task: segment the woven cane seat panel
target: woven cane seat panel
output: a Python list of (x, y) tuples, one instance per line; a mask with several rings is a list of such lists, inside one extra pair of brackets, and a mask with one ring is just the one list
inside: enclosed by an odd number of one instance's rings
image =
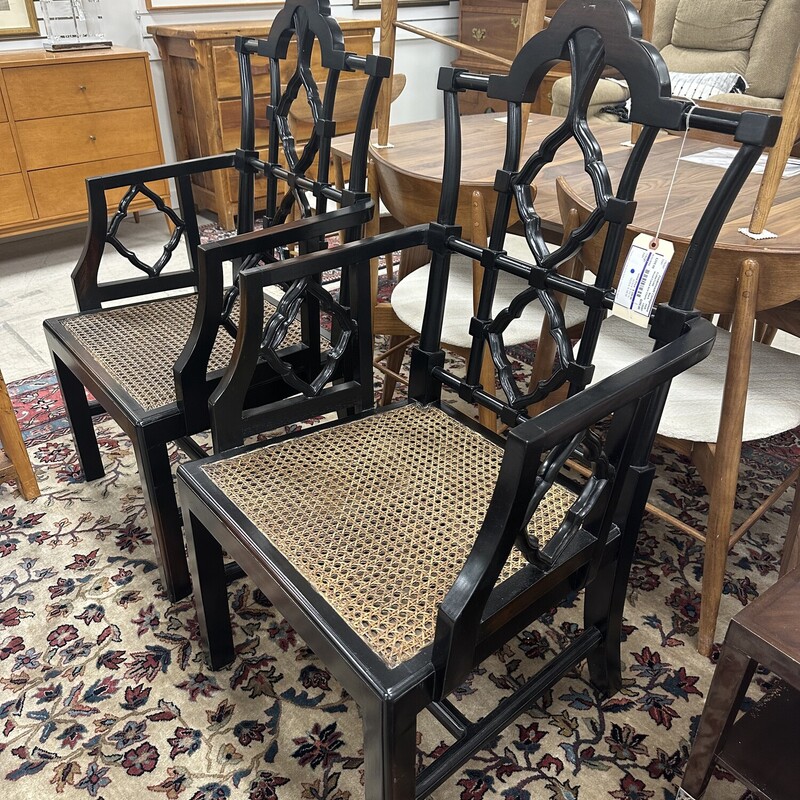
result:
[[(181, 353), (189, 337), (195, 314), (197, 295), (192, 294), (172, 298), (83, 314), (67, 319), (63, 323), (66, 330), (77, 338), (104, 370), (127, 391), (136, 402), (148, 411), (176, 403), (173, 365)], [(209, 362), (209, 371), (224, 369), (229, 363), (233, 351), (234, 339), (226, 332), (220, 329)], [(283, 346), (302, 342), (302, 336), (299, 323), (293, 323)], [(270, 314), (270, 304), (265, 303), (265, 314)], [(238, 314), (238, 303), (233, 314), (235, 321)]]
[[(502, 450), (437, 409), (408, 405), (395, 410), (269, 446), (202, 467), (206, 474), (391, 668), (403, 662), (432, 641), (438, 607), (463, 566), (487, 510), (500, 467)], [(575, 496), (561, 487), (553, 487), (539, 507), (529, 529), (546, 542), (563, 519)], [(528, 562), (514, 549), (499, 580), (505, 580)]]

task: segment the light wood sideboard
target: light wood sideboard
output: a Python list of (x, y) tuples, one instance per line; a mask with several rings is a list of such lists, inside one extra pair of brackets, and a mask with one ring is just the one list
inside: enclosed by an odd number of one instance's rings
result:
[[(233, 43), (236, 36), (263, 37), (269, 33), (270, 22), (258, 22), (162, 25), (148, 27), (156, 42), (164, 65), (174, 140), (178, 158), (185, 159), (233, 151), (239, 146), (240, 134), (241, 99), (237, 58)], [(194, 191), (198, 206), (216, 213), (222, 227), (234, 229), (237, 206), (238, 180), (234, 169), (226, 175), (219, 171), (194, 177)], [(266, 59), (253, 60), (256, 119), (256, 147), (266, 155), (268, 132), (265, 113), (269, 92), (269, 77)], [(378, 20), (340, 20), (347, 50), (363, 55), (372, 53), (374, 34)], [(309, 134), (310, 126), (307, 120), (292, 119), (294, 137), (301, 144)], [(351, 133), (356, 126), (355, 119), (337, 122), (337, 134)], [(361, 79), (356, 73), (342, 73), (339, 93), (346, 91), (346, 82)], [(256, 180), (256, 203), (265, 197), (264, 182)], [(286, 73), (281, 75), (282, 83), (290, 76)]]
[[(31, 232), (87, 220), (87, 199), (84, 180), (88, 177), (163, 163), (163, 150), (148, 57), (144, 52), (116, 47), (100, 51), (75, 51), (56, 54), (38, 50), (0, 52), (0, 236)], [(149, 200), (136, 198), (130, 206), (131, 212), (152, 206)], [(109, 204), (118, 203), (124, 191), (109, 192)], [(168, 198), (166, 183), (150, 186), (161, 195)]]

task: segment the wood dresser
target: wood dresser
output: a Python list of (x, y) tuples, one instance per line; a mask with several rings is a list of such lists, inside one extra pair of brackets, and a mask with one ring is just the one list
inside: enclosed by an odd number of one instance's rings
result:
[[(88, 211), (84, 181), (87, 177), (163, 163), (164, 158), (148, 56), (144, 52), (115, 47), (104, 50), (51, 53), (41, 50), (7, 51), (0, 54), (0, 236), (25, 233), (86, 220)], [(151, 206), (150, 200), (133, 200), (131, 211)], [(124, 191), (109, 194), (109, 203), (117, 203)], [(166, 184), (151, 187), (166, 197)]]
[[(523, 8), (526, 3), (521, 0), (461, 0), (459, 18), (459, 41), (493, 53), (512, 61), (516, 53)], [(468, 91), (459, 98), (460, 108), (463, 114), (488, 113), (504, 110), (504, 104), (487, 98), (485, 93)], [(475, 72), (505, 74), (508, 70), (501, 63), (464, 51), (452, 65)], [(569, 73), (568, 67), (560, 66), (553, 69), (543, 80), (542, 87), (532, 108), (535, 113), (549, 114), (552, 106), (551, 87), (555, 80)], [(547, 15), (553, 13), (560, 4), (560, 0), (547, 0)]]
[[(184, 159), (232, 151), (239, 147), (241, 101), (237, 56), (233, 46), (235, 35), (262, 37), (268, 35), (270, 22), (259, 22), (165, 25), (147, 27), (156, 40), (164, 65), (177, 158)], [(234, 229), (237, 206), (238, 178), (232, 169), (227, 176), (220, 172), (196, 177), (195, 194), (199, 207), (215, 211), (223, 228)], [(265, 58), (263, 65), (254, 60), (254, 85), (256, 109), (256, 147), (263, 152), (269, 143), (265, 112), (269, 91), (268, 67)], [(379, 24), (378, 20), (340, 20), (347, 50), (363, 55), (372, 53), (374, 32)], [(300, 143), (309, 135), (310, 127), (307, 121), (293, 120), (293, 133)], [(355, 118), (351, 124), (339, 122), (336, 134), (351, 133), (355, 128)], [(264, 181), (256, 180), (256, 203), (265, 197)], [(357, 77), (355, 73), (342, 73), (340, 93), (346, 81)]]

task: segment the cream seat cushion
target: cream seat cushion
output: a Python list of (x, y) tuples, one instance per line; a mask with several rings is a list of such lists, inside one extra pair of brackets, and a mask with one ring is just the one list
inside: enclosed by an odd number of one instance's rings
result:
[[(469, 321), (474, 313), (472, 261), (462, 256), (454, 256), (451, 261), (442, 334), (442, 345), (469, 349), (473, 343), (469, 333)], [(393, 310), (399, 319), (414, 330), (421, 331), (430, 268), (429, 264), (416, 270), (399, 282), (392, 292), (391, 301)], [(534, 301), (526, 307), (520, 318), (514, 321), (503, 334), (504, 343), (508, 346), (536, 340), (540, 334), (544, 313), (540, 304)], [(494, 317), (506, 307), (528, 284), (521, 279), (501, 271), (499, 275), (492, 313)], [(532, 256), (523, 237), (506, 236), (505, 249), (511, 256), (530, 263)], [(565, 317), (568, 329), (582, 324), (586, 317), (586, 306), (570, 298), (565, 307)]]
[[(700, 442), (716, 442), (721, 411), (722, 397), (730, 345), (730, 333), (719, 328), (711, 355), (673, 380), (658, 432), (664, 436)], [(764, 438), (800, 426), (800, 356), (754, 342), (742, 441)], [(594, 383), (640, 358), (648, 352), (652, 343), (640, 328), (616, 317), (611, 317), (604, 322), (596, 349)]]

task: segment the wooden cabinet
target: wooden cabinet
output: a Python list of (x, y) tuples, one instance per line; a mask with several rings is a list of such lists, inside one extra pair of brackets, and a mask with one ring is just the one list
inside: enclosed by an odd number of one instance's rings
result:
[[(235, 150), (240, 144), (241, 101), (237, 55), (233, 47), (235, 36), (265, 37), (269, 31), (269, 22), (241, 22), (233, 23), (163, 25), (147, 27), (153, 35), (163, 60), (176, 151), (180, 159), (193, 158)], [(221, 225), (227, 229), (234, 229), (237, 206), (238, 179), (232, 169), (228, 175), (218, 172), (195, 177), (195, 195), (199, 206), (217, 213)], [(256, 148), (264, 151), (268, 144), (268, 132), (265, 111), (269, 93), (268, 65), (266, 59), (254, 58), (253, 62), (256, 117)], [(374, 32), (380, 22), (365, 20), (341, 20), (340, 24), (345, 38), (346, 50), (364, 55), (372, 53)], [(292, 125), (295, 138), (301, 143), (310, 131), (309, 122), (293, 118)], [(355, 127), (355, 119), (351, 122), (338, 120), (337, 134), (351, 133)], [(360, 79), (355, 73), (342, 73), (339, 92), (345, 90), (345, 81)], [(264, 182), (256, 180), (256, 202), (265, 197)], [(314, 59), (312, 69), (319, 63)]]
[[(31, 232), (87, 219), (87, 201), (84, 181), (87, 177), (162, 163), (164, 158), (147, 53), (121, 48), (104, 50), (51, 53), (40, 50), (0, 52), (0, 236)], [(134, 200), (130, 207), (134, 211), (151, 206), (150, 200)], [(162, 196), (168, 197), (166, 183), (151, 186)], [(116, 203), (122, 197), (122, 190), (109, 194), (109, 203)]]
[[(459, 40), (512, 61), (515, 56), (524, 3), (519, 0), (500, 0), (494, 3), (489, 0), (460, 0)], [(453, 62), (453, 66), (464, 68), (474, 72), (503, 74), (507, 73), (507, 68), (497, 62), (465, 51)], [(502, 102), (496, 104), (483, 93), (468, 91), (460, 97), (460, 107), (463, 114), (486, 113), (505, 110)], [(554, 80), (568, 73), (568, 68), (559, 66), (545, 76), (542, 87), (532, 108), (534, 112), (549, 114), (552, 106), (550, 91)], [(547, 14), (552, 13), (559, 4), (559, 0), (549, 0)]]

